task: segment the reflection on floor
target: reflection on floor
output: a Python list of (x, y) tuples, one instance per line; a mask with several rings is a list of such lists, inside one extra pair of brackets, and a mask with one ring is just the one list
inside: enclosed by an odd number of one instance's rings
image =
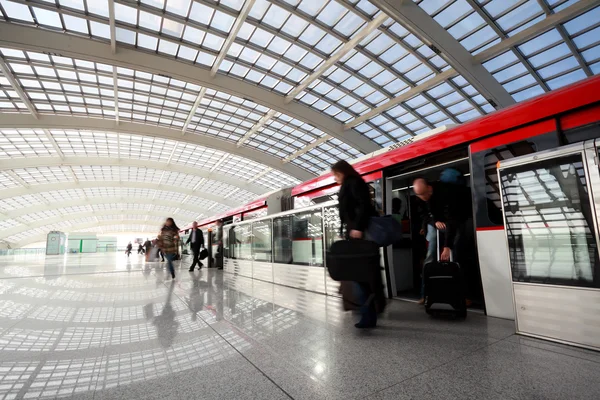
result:
[(339, 299), (223, 274), (215, 269), (189, 273), (185, 260), (175, 281), (167, 280), (163, 263), (146, 263), (135, 254), (128, 260), (121, 254), (98, 254), (61, 257), (0, 257), (0, 399), (24, 398), (143, 399), (364, 399), (593, 399), (600, 393), (600, 354), (588, 351), (515, 336), (512, 322), (472, 314), (463, 322), (430, 319), (416, 304), (392, 301), (378, 329), (359, 333), (352, 325), (355, 316), (342, 312)]

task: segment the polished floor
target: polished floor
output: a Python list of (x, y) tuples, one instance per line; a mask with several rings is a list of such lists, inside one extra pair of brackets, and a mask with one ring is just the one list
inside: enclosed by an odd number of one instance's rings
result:
[(175, 281), (167, 279), (162, 263), (146, 263), (135, 254), (128, 259), (122, 254), (97, 254), (89, 255), (0, 257), (0, 399), (28, 398), (135, 399), (547, 399), (600, 399), (600, 353), (515, 336), (513, 322), (472, 314), (463, 322), (428, 318), (420, 307), (412, 303), (392, 301), (377, 330), (357, 331), (352, 325), (357, 316), (342, 312), (339, 299), (232, 276), (212, 269), (189, 273), (185, 261)]

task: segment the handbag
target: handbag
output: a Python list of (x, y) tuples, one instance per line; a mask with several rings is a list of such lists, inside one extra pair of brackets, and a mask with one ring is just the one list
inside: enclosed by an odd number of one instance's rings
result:
[(371, 217), (369, 221), (369, 225), (366, 231), (366, 237), (380, 246), (383, 247), (395, 244), (402, 240), (402, 226), (391, 214), (379, 217)]
[(200, 251), (199, 255), (199, 259), (202, 260), (206, 259), (208, 256), (208, 250), (206, 248), (202, 248)]
[(352, 240), (341, 240), (332, 244), (329, 250), (326, 254), (326, 263), (329, 274), (333, 280), (339, 281), (370, 282), (375, 274), (379, 273), (380, 269), (380, 257), (379, 248), (377, 244), (371, 241), (365, 240), (354, 239)]

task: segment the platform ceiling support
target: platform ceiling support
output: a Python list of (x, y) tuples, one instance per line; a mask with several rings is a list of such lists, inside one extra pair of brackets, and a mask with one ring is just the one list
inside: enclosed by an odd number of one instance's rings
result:
[(154, 137), (190, 143), (210, 148), (249, 159), (258, 163), (286, 173), (302, 181), (314, 178), (313, 174), (293, 164), (282, 164), (281, 159), (245, 146), (238, 148), (236, 144), (204, 135), (188, 135), (182, 136), (180, 130), (151, 125), (141, 124), (123, 121), (116, 127), (113, 120), (97, 118), (64, 116), (60, 115), (41, 115), (39, 120), (27, 114), (18, 114), (0, 113), (0, 128), (11, 129), (27, 128), (48, 129), (76, 129), (125, 133)]
[(565, 8), (560, 11), (548, 16), (543, 20), (516, 34), (507, 38), (483, 51), (474, 56), (475, 62), (484, 62), (492, 58), (541, 34), (544, 33), (558, 25), (566, 22), (600, 5), (599, 0), (579, 0), (579, 1)]
[(330, 68), (334, 65), (353, 49), (365, 38), (374, 31), (390, 17), (384, 12), (380, 12), (378, 15), (359, 31), (353, 35), (351, 39), (345, 43), (333, 54), (318, 68), (309, 76), (307, 77), (285, 97), (285, 102), (289, 103), (293, 101), (295, 97), (326, 72)]
[(287, 163), (306, 153), (312, 149), (326, 142), (332, 138), (327, 135), (324, 136), (314, 141), (303, 148), (290, 155), (282, 160), (283, 163)]
[(489, 103), (497, 109), (503, 108), (515, 104), (514, 99), (498, 81), (478, 62), (473, 62), (473, 56), (449, 33), (437, 22), (416, 4), (412, 1), (376, 0), (370, 0), (373, 4), (400, 23), (419, 38), (435, 52), (440, 53), (453, 68), (468, 81), (487, 99)]
[[(120, 46), (117, 54), (113, 54), (110, 44), (77, 36), (9, 23), (0, 23), (0, 47), (34, 51), (42, 53), (53, 53), (72, 58), (91, 61), (163, 75), (251, 100), (256, 103), (283, 113), (313, 126), (364, 153), (369, 153), (382, 148), (367, 138), (354, 131), (345, 131), (342, 123), (320, 112), (298, 102), (285, 103), (285, 97), (252, 84), (221, 74), (211, 77), (210, 70), (146, 52)], [(233, 149), (231, 154), (240, 154)]]
[[(114, 197), (94, 197), (87, 199), (83, 198), (63, 201), (59, 204), (34, 205), (15, 210), (5, 211), (3, 216), (0, 216), (0, 221), (5, 220), (10, 218), (15, 219), (30, 214), (52, 210), (57, 210), (68, 207), (76, 207), (109, 204), (123, 204), (146, 205), (156, 205), (160, 206), (171, 207), (175, 209), (179, 208), (190, 213), (201, 214), (208, 216), (213, 215), (205, 210), (199, 210), (199, 207), (192, 204), (182, 204), (176, 201), (172, 201), (161, 199), (152, 200), (146, 197)], [(126, 213), (128, 210), (118, 210)], [(149, 211), (145, 209), (144, 212)]]
[(203, 98), (206, 93), (206, 87), (202, 87), (190, 111), (182, 129), (182, 135), (185, 135), (190, 122), (196, 113), (197, 110)]
[(457, 73), (454, 69), (450, 68), (428, 80), (391, 99), (377, 107), (372, 109), (368, 112), (350, 121), (344, 125), (346, 129), (349, 129), (388, 110), (401, 103), (408, 100), (424, 91), (444, 82), (448, 79), (457, 75)]
[[(563, 25), (557, 25), (556, 30), (560, 33), (561, 37), (577, 61), (579, 65), (587, 76), (589, 77), (593, 75), (593, 73), (588, 65), (587, 65), (580, 52), (575, 45)], [(549, 6), (546, 0), (536, 0), (546, 15), (550, 16), (554, 14), (553, 10)]]
[(3, 190), (0, 194), (0, 199), (3, 199), (31, 194), (33, 195), (51, 191), (61, 190), (112, 187), (139, 189), (145, 189), (178, 193), (194, 196), (220, 204), (232, 208), (240, 206), (240, 202), (227, 199), (221, 196), (203, 192), (193, 191), (190, 189), (178, 186), (162, 185), (150, 182), (118, 181), (109, 181), (93, 180), (91, 181), (63, 182), (44, 184), (38, 184), (21, 187), (13, 187)]
[(116, 54), (116, 34), (115, 13), (115, 9), (114, 0), (108, 0), (109, 20), (110, 34), (111, 50), (113, 54)]
[[(175, 172), (180, 173), (224, 183), (250, 192), (258, 195), (266, 193), (270, 189), (255, 185), (251, 185), (246, 181), (239, 179), (232, 175), (196, 168), (191, 168), (185, 165), (171, 164), (155, 160), (149, 165), (148, 160), (111, 157), (80, 157), (64, 156), (59, 158), (55, 157), (27, 157), (11, 159), (10, 162), (0, 163), (0, 171), (14, 170), (28, 168), (48, 167), (71, 166), (112, 166), (125, 167), (148, 168), (170, 172)], [(191, 189), (196, 190), (202, 182), (200, 182)]]
[[(59, 215), (34, 221), (25, 225), (21, 225), (2, 230), (0, 233), (0, 240), (17, 234), (48, 225), (59, 223), (64, 221), (75, 220), (81, 218), (94, 217), (99, 224), (102, 221), (96, 217), (109, 216), (120, 216), (124, 214), (131, 215), (138, 215), (146, 221), (147, 221), (149, 216), (156, 217), (165, 218), (164, 213), (154, 211), (138, 210), (99, 210), (70, 213), (67, 215)], [(114, 223), (120, 223), (121, 219), (119, 220), (109, 220)], [(177, 221), (177, 212), (170, 216), (173, 216)], [(180, 218), (190, 219), (191, 218), (180, 215)]]
[(234, 42), (244, 22), (251, 10), (256, 0), (245, 0), (244, 4), (231, 29), (229, 34), (222, 47), (219, 54), (216, 59), (211, 69), (211, 76), (214, 77), (217, 73), (222, 62), (225, 58), (231, 46)]
[(276, 114), (276, 110), (269, 110), (261, 119), (254, 124), (250, 130), (237, 142), (237, 146), (240, 147), (246, 142), (255, 134)]
[(25, 105), (30, 112), (33, 117), (37, 119), (39, 118), (35, 107), (28, 97), (22, 89), (19, 83), (15, 78), (8, 66), (0, 56), (0, 71), (9, 82), (11, 86)]

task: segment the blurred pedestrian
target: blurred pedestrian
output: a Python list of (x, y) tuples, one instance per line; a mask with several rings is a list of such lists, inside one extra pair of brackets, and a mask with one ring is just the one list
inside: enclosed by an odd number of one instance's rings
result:
[(178, 252), (179, 236), (179, 229), (172, 218), (168, 217), (165, 222), (158, 237), (158, 242), (159, 246), (167, 260), (167, 265), (173, 279), (175, 279), (175, 272), (173, 262), (176, 258)]

